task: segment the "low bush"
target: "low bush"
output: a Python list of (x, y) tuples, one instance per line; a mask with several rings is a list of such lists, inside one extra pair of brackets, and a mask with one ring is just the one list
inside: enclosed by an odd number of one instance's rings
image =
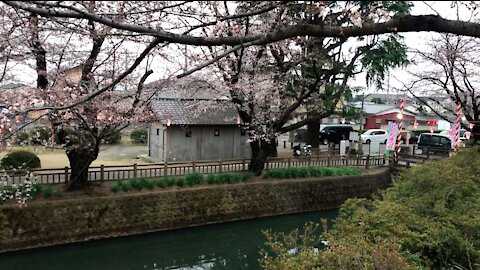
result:
[(176, 180), (175, 184), (179, 187), (184, 187), (186, 185), (185, 178), (182, 177), (177, 179)]
[[(332, 230), (325, 233), (322, 237), (329, 245), (315, 254), (312, 250), (317, 246), (297, 238), (298, 234), (285, 239), (274, 236), (268, 238), (268, 247), (275, 248), (274, 252), (264, 253), (261, 263), (264, 269), (444, 269), (480, 269), (480, 208), (480, 147), (468, 149), (461, 149), (451, 158), (423, 163), (401, 172), (395, 179), (392, 186), (373, 199), (349, 199), (342, 205)], [(288, 253), (294, 249), (296, 254)], [(314, 235), (310, 234), (309, 239), (313, 239)]]
[(204, 182), (204, 178), (203, 174), (199, 173), (194, 173), (187, 175), (185, 178), (186, 184), (189, 186), (198, 185), (203, 183)]
[(42, 189), (42, 196), (47, 199), (52, 197), (52, 196), (54, 193), (54, 191), (52, 187), (50, 186), (44, 186)]
[(143, 187), (140, 181), (136, 179), (131, 179), (129, 180), (128, 181), (129, 185), (133, 188), (137, 190), (141, 190)]
[(166, 179), (158, 179), (156, 182), (156, 186), (160, 188), (166, 188), (167, 186), (167, 184)]
[(20, 151), (15, 151), (8, 154), (0, 161), (0, 168), (7, 170), (16, 170), (20, 169), (19, 171), (23, 173), (25, 170), (39, 168), (41, 167), (41, 162), (37, 155), (29, 151), (19, 150)]
[(15, 143), (18, 144), (24, 145), (29, 143), (29, 134), (27, 132), (23, 131), (15, 134)]
[(131, 187), (132, 188), (129, 182), (125, 182), (123, 183), (122, 183), (121, 187), (124, 192), (126, 192), (130, 191)]
[(114, 193), (116, 193), (122, 189), (122, 182), (120, 181), (116, 181), (114, 185), (112, 186), (110, 190)]
[(136, 129), (131, 132), (130, 137), (133, 142), (142, 144), (146, 144), (147, 142), (148, 137), (148, 133), (147, 129)]
[(176, 183), (176, 182), (175, 178), (171, 177), (166, 177), (165, 180), (167, 187), (170, 187), (175, 185)]
[(118, 131), (113, 133), (109, 136), (104, 138), (103, 142), (107, 144), (112, 144), (119, 143), (121, 140), (121, 133), (122, 132)]
[(301, 177), (299, 178), (311, 177), (334, 176), (339, 176), (354, 175), (356, 176), (361, 175), (361, 170), (357, 168), (351, 167), (305, 167), (301, 168), (284, 168), (274, 169), (266, 172), (263, 177), (267, 179), (269, 178), (284, 179), (294, 178)]
[(46, 126), (37, 126), (32, 129), (29, 134), (31, 143), (36, 144), (38, 145), (48, 143), (46, 142), (51, 142), (51, 128)]

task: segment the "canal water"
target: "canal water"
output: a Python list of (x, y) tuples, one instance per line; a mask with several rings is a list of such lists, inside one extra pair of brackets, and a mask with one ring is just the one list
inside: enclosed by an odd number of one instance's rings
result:
[(330, 226), (338, 211), (330, 211), (303, 213), (210, 225), (132, 236), (101, 240), (36, 249), (11, 253), (0, 254), (0, 270), (23, 270), (36, 269), (54, 270), (99, 269), (103, 270), (138, 269), (196, 269), (259, 269), (260, 250), (264, 246), (265, 238), (261, 231), (271, 228), (273, 232), (289, 232), (296, 228), (303, 228), (304, 224), (310, 221), (319, 223), (321, 218), (327, 218)]

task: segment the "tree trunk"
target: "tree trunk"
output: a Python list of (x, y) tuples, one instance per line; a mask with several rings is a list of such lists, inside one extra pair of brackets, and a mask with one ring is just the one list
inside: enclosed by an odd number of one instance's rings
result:
[[(261, 175), (263, 169), (264, 169), (267, 157), (272, 156), (272, 154), (276, 154), (276, 139), (271, 142), (261, 141), (255, 141), (250, 143), (251, 149), (251, 160), (249, 166), (249, 171), (253, 173), (253, 174), (257, 176)], [(273, 146), (275, 147), (275, 151), (273, 153)]]
[(89, 167), (94, 160), (98, 157), (99, 148), (100, 147), (96, 146), (92, 148), (84, 147), (80, 147), (73, 149), (67, 153), (69, 160), (71, 171), (70, 177), (67, 188), (67, 191), (71, 191), (85, 189), (89, 185), (88, 178), (88, 171)]
[(315, 122), (310, 122), (307, 126), (307, 134), (306, 143), (312, 146), (312, 148), (319, 148), (320, 142), (319, 138), (320, 128), (320, 122), (318, 121), (313, 121)]
[(474, 125), (471, 131), (472, 140), (472, 144), (475, 144), (473, 145), (480, 143), (480, 126), (479, 121), (476, 121), (477, 124)]

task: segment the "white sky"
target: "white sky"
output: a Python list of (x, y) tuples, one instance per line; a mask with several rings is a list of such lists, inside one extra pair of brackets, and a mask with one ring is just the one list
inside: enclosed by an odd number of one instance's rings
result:
[[(425, 15), (430, 14), (434, 15), (437, 13), (431, 9), (434, 8), (443, 17), (449, 19), (457, 19), (457, 15), (454, 9), (450, 8), (451, 2), (449, 1), (433, 1), (426, 2), (415, 1), (412, 10), (412, 15)], [(154, 72), (147, 82), (164, 78), (173, 72), (178, 72), (178, 64), (177, 64), (156, 58), (152, 65)], [(405, 37), (405, 42), (408, 48), (413, 49), (419, 49), (426, 48), (426, 43), (433, 37), (439, 34), (428, 32), (421, 32), (419, 33), (402, 33), (401, 35)], [(407, 83), (410, 77), (404, 69), (396, 69), (391, 71), (390, 82), (390, 89), (402, 86), (397, 80)], [(17, 78), (27, 84), (34, 84), (36, 77), (34, 70), (28, 69), (28, 70), (23, 66), (19, 66), (16, 68)], [(366, 88), (365, 93), (379, 92), (384, 93), (386, 91), (379, 91), (373, 86), (367, 88), (364, 73), (358, 75), (348, 83), (354, 87), (362, 87)], [(462, 21), (463, 20), (469, 20), (470, 13), (464, 8), (460, 11)], [(412, 65), (405, 69), (419, 69)], [(183, 59), (178, 62), (183, 63)], [(384, 84), (387, 85), (387, 79)], [(396, 93), (391, 90), (390, 93)], [(409, 57), (414, 56), (410, 54)]]
[[(443, 18), (455, 20), (457, 19), (456, 9), (451, 9), (451, 1), (415, 1), (411, 13), (413, 15), (436, 15), (437, 11)], [(436, 37), (440, 34), (433, 32), (413, 32), (409, 33), (400, 33), (405, 39), (406, 46), (410, 49), (428, 49), (426, 43), (434, 37)], [(391, 71), (390, 82), (390, 93), (395, 94), (397, 93), (395, 88), (401, 88), (402, 85), (399, 81), (406, 83), (412, 78), (405, 70), (417, 70), (423, 68), (418, 66), (410, 65), (405, 68), (398, 68)], [(354, 80), (350, 80), (350, 86), (365, 87), (366, 89), (365, 93), (387, 93), (387, 91), (380, 91), (375, 88), (375, 86), (371, 86), (367, 88), (364, 73), (357, 75)], [(466, 8), (462, 7), (459, 11), (460, 16), (460, 20), (468, 20), (471, 13)], [(387, 89), (387, 85), (388, 79), (385, 80), (385, 89)], [(413, 54), (409, 54), (409, 58), (413, 56)], [(477, 14), (475, 18), (480, 18)]]

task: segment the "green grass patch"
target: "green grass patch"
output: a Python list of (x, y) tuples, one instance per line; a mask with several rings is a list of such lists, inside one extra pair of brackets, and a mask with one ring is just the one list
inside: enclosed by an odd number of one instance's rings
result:
[(311, 177), (334, 176), (344, 176), (351, 175), (356, 176), (361, 175), (361, 170), (357, 168), (351, 167), (305, 167), (301, 168), (284, 168), (274, 169), (266, 172), (262, 177), (266, 179), (272, 178), (279, 179), (302, 178)]

